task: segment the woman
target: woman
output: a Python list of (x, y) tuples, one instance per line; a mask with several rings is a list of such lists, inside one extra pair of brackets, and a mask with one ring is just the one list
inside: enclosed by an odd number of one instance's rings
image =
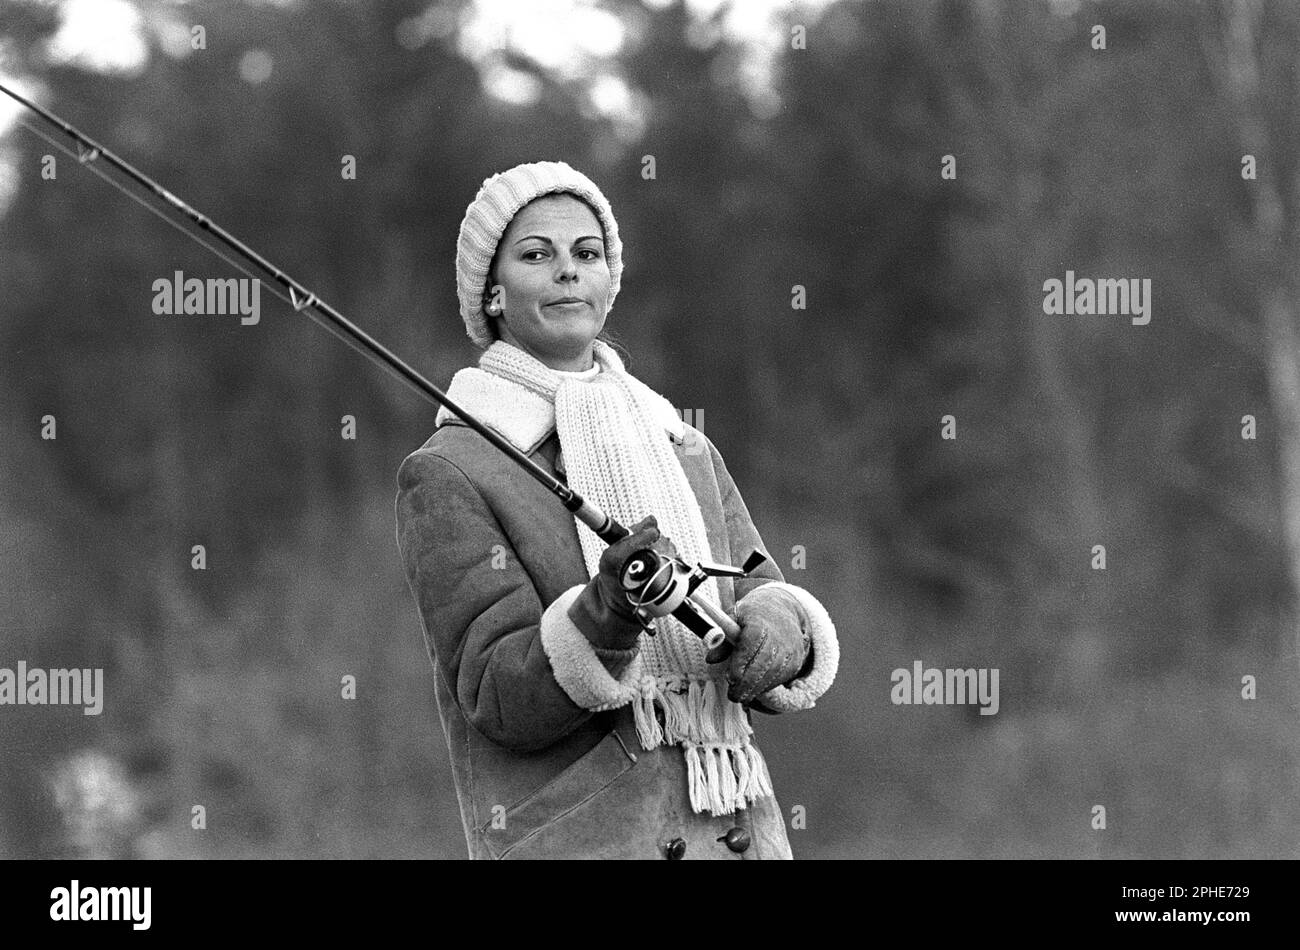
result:
[(687, 560), (738, 564), (762, 542), (716, 448), (663, 398), (628, 373), (601, 333), (620, 283), (622, 247), (610, 205), (593, 182), (563, 162), (523, 164), (486, 180), (461, 223), (456, 263), (460, 310), (471, 339), (485, 351), (477, 367), (458, 371), (448, 391), (451, 399), (633, 532), (608, 548), (538, 483), (445, 409), (438, 412), (435, 434), (400, 466), (397, 537), (435, 671), (435, 692), (449, 748), (470, 857), (790, 858), (790, 843), (746, 709), (776, 712), (810, 707), (835, 677), (839, 648), (831, 618), (810, 593), (787, 583), (771, 560), (745, 579), (711, 579), (694, 593), (734, 615), (742, 630), (730, 661), (709, 665), (701, 641), (671, 616), (654, 620), (654, 636), (643, 630), (616, 579), (624, 558), (647, 546)]

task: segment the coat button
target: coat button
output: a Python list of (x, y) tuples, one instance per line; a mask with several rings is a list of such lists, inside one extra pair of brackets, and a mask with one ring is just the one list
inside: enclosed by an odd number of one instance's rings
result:
[(750, 847), (751, 841), (750, 833), (746, 829), (739, 827), (733, 827), (723, 836), (716, 840), (724, 841), (729, 849), (736, 853), (743, 853)]
[(673, 839), (665, 846), (666, 857), (671, 860), (679, 860), (683, 858), (686, 851), (686, 841), (682, 838), (678, 837)]

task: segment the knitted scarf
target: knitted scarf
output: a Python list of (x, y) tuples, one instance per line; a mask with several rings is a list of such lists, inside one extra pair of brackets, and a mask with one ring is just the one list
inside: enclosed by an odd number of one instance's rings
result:
[[(498, 339), (489, 346), (478, 363), (481, 369), (544, 397), (552, 407), (562, 457), (558, 462), (573, 489), (627, 526), (653, 513), (663, 535), (671, 539), (681, 557), (689, 563), (713, 560), (700, 506), (665, 432), (666, 415), (677, 421), (676, 411), (666, 399), (626, 372), (616, 352), (601, 340), (593, 341), (594, 358), (602, 370), (589, 380), (563, 376), (519, 348)], [(707, 665), (702, 641), (672, 616), (655, 619), (657, 635), (642, 633), (639, 643), (643, 672), (633, 710), (639, 741), (647, 751), (663, 744), (681, 746), (685, 758), (691, 806), (697, 812), (726, 815), (772, 792), (769, 774), (742, 706), (729, 701), (723, 663)], [(588, 573), (593, 578), (606, 545), (590, 528), (574, 518)], [(691, 596), (719, 605), (716, 579), (709, 578)]]

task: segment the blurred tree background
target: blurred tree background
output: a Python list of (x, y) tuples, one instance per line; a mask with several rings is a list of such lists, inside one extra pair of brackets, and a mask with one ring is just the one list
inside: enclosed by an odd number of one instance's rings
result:
[[(575, 6), (568, 57), (469, 2), (313, 0), (298, 3), (108, 0), (140, 48), (132, 63), (103, 64), (56, 52), (77, 0), (12, 0), (0, 8), (0, 72), (300, 279), (442, 386), (477, 357), (455, 310), (454, 245), (462, 214), (485, 177), (523, 161), (568, 160), (610, 196), (627, 247), (624, 286), (607, 326), (632, 354), (631, 370), (688, 412), (722, 450), (774, 558), (829, 607), (845, 649), (838, 683), (813, 712), (755, 721), (784, 807), (805, 806), (808, 827), (790, 833), (797, 857), (1276, 857), (1300, 855), (1300, 749), (1296, 595), (1300, 574), (1300, 11), (1291, 3), (843, 2), (778, 7), (755, 29), (752, 8), (621, 0)], [(435, 409), (265, 293), (261, 320), (152, 314), (154, 279), (238, 275), (18, 125), (0, 137), (0, 666), (104, 667), (105, 710), (0, 707), (0, 855), (464, 857), (464, 844), (427, 661), (394, 539), (395, 470), (430, 435)], [(891, 705), (890, 670), (925, 665), (1000, 669), (1001, 711)], [(1044, 315), (1042, 283), (1066, 274), (1151, 279), (1153, 317)], [(207, 570), (190, 569), (194, 544), (206, 546)], [(43, 155), (57, 154), (57, 178), (41, 178)], [(356, 417), (358, 438), (340, 438), (342, 416)], [(57, 440), (40, 438), (44, 415), (57, 418)], [(1258, 679), (1259, 699), (1241, 698), (1245, 675)], [(1107, 807), (1106, 831), (1091, 828), (1093, 806)], [(357, 699), (339, 697), (345, 675), (357, 677)], [(940, 438), (943, 416), (955, 416), (958, 438)], [(356, 156), (356, 180), (339, 174), (343, 155)], [(1258, 178), (1242, 179), (1244, 154), (1256, 156)]]

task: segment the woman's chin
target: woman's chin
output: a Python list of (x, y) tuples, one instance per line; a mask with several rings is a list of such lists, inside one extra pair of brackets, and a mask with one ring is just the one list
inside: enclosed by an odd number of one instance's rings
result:
[(557, 344), (570, 348), (582, 348), (590, 345), (602, 329), (603, 321), (588, 315), (570, 317), (560, 321), (553, 321), (551, 337)]

